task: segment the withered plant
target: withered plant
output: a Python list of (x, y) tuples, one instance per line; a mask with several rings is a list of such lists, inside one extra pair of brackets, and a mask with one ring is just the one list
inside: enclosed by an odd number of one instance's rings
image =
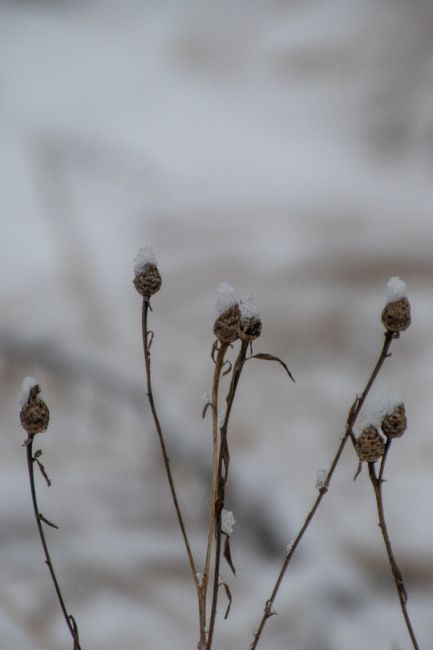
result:
[[(149, 328), (150, 300), (161, 288), (161, 277), (153, 250), (147, 247), (139, 251), (134, 268), (134, 284), (142, 299), (141, 323), (148, 402), (161, 449), (164, 467), (196, 594), (197, 618), (197, 650), (211, 650), (214, 646), (214, 637), (221, 586), (226, 597), (225, 620), (229, 616), (232, 597), (229, 584), (221, 580), (221, 562), (225, 561), (234, 575), (236, 574), (231, 551), (231, 535), (235, 521), (232, 513), (225, 508), (230, 464), (229, 423), (240, 379), (246, 363), (252, 359), (276, 362), (281, 365), (290, 379), (294, 379), (286, 363), (271, 353), (253, 352), (253, 346), (261, 334), (262, 324), (258, 310), (251, 296), (240, 298), (228, 283), (220, 283), (217, 292), (217, 315), (213, 328), (215, 338), (211, 348), (213, 367), (211, 390), (203, 410), (203, 418), (211, 411), (211, 436), (207, 542), (200, 558), (194, 557), (170, 463), (165, 437), (153, 394), (151, 364), (151, 350), (154, 334)], [(407, 608), (407, 590), (393, 551), (384, 513), (383, 493), (384, 473), (392, 442), (404, 433), (407, 423), (403, 400), (394, 394), (367, 407), (366, 400), (383, 365), (390, 356), (391, 345), (410, 324), (410, 305), (405, 294), (405, 284), (398, 278), (392, 278), (387, 286), (387, 298), (381, 321), (385, 327), (383, 346), (365, 387), (355, 398), (348, 412), (343, 433), (337, 436), (337, 448), (328, 470), (319, 470), (316, 485), (318, 493), (297, 533), (287, 548), (273, 586), (264, 603), (262, 615), (250, 641), (245, 642), (253, 650), (261, 643), (266, 624), (275, 613), (274, 604), (290, 563), (329, 488), (345, 447), (349, 439), (359, 463), (357, 477), (364, 462), (368, 467), (368, 476), (372, 484), (381, 532), (404, 619), (413, 648), (420, 650)], [(34, 380), (24, 383), (21, 416), (21, 422), (28, 435), (25, 444), (33, 507), (45, 558), (68, 630), (72, 638), (73, 650), (81, 650), (77, 625), (74, 618), (67, 611), (47, 546), (43, 525), (54, 526), (38, 509), (34, 475), (35, 463), (49, 486), (50, 481), (40, 459), (41, 451), (33, 451), (34, 436), (47, 429), (49, 417), (48, 408), (40, 397), (40, 388)], [(229, 374), (229, 385), (226, 394), (222, 396), (221, 377)], [(227, 350), (237, 347), (237, 354), (233, 364), (226, 358)], [(363, 406), (364, 418), (357, 424)]]

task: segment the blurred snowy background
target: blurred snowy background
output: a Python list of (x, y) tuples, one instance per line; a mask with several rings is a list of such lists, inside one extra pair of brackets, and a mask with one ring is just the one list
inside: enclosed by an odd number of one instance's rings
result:
[[(146, 404), (140, 333), (140, 299), (132, 285), (132, 260), (143, 243), (154, 245), (163, 277), (163, 289), (152, 304), (154, 388), (196, 557), (203, 555), (208, 495), (209, 421), (201, 421), (201, 395), (209, 389), (215, 287), (222, 279), (253, 293), (261, 307), (264, 331), (255, 349), (283, 356), (298, 381), (292, 385), (277, 365), (251, 362), (243, 376), (231, 426), (231, 481), (227, 504), (238, 519), (231, 546), (239, 577), (226, 573), (234, 598), (230, 620), (221, 621), (225, 605), (222, 593), (216, 649), (247, 648), (291, 537), (297, 531), (314, 496), (316, 469), (328, 466), (355, 394), (363, 387), (382, 344), (383, 287), (391, 275), (407, 280), (414, 324), (395, 345), (373, 396), (388, 387), (404, 395), (410, 431), (394, 445), (386, 474), (385, 503), (396, 554), (407, 581), (410, 609), (422, 648), (433, 647), (433, 442), (430, 404), (433, 384), (433, 4), (425, 0), (386, 2), (336, 0), (248, 2), (69, 0), (0, 1), (1, 439), (0, 506), (0, 650), (65, 650), (71, 647), (44, 563), (33, 520), (16, 403), (22, 377), (33, 374), (41, 383), (52, 414), (50, 430), (39, 439), (53, 487), (40, 487), (41, 512), (60, 525), (60, 532), (48, 530), (49, 542), (70, 610), (78, 619), (84, 650), (192, 650), (197, 642), (196, 607), (187, 565)], [(292, 564), (262, 641), (263, 650), (404, 650), (410, 647), (378, 530), (372, 492), (365, 472), (353, 483), (356, 460), (348, 446), (329, 493)]]

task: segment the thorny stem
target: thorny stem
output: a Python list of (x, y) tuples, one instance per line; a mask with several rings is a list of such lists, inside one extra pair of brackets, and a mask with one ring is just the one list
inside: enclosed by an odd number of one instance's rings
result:
[(205, 627), (206, 621), (206, 599), (211, 558), (213, 541), (215, 534), (215, 521), (216, 503), (218, 491), (218, 394), (222, 370), (224, 363), (224, 358), (228, 345), (220, 342), (217, 352), (213, 376), (211, 402), (212, 406), (212, 472), (209, 511), (208, 539), (202, 583), (200, 594), (200, 608), (202, 621)]
[(31, 438), (26, 442), (27, 458), (27, 462), (30, 484), (32, 502), (34, 514), (39, 534), (45, 557), (45, 562), (48, 567), (56, 593), (65, 621), (74, 643), (73, 650), (81, 650), (78, 633), (78, 628), (72, 615), (68, 613), (55, 572), (48, 548), (42, 524), (43, 518), (39, 510), (36, 493), (34, 473), (33, 439)]
[[(377, 477), (374, 463), (368, 463), (369, 475), (375, 494), (380, 529), (383, 537), (392, 573), (400, 602), (402, 612), (406, 625), (414, 650), (419, 650), (419, 646), (414, 632), (406, 605), (408, 598), (402, 574), (396, 561), (392, 548), (390, 539), (387, 528), (384, 514), (382, 488), (383, 480), (383, 474), (386, 457), (384, 453), (379, 473), (379, 477)], [(388, 451), (390, 444), (390, 438), (388, 440), (386, 452)]]
[[(207, 650), (211, 650), (216, 616), (219, 586), (219, 577), (221, 554), (221, 513), (224, 506), (225, 498), (225, 493), (228, 477), (228, 471), (229, 455), (227, 443), (228, 424), (237, 388), (242, 370), (244, 365), (249, 343), (246, 341), (242, 341), (241, 347), (233, 368), (230, 386), (226, 399), (227, 406), (223, 423), (219, 433), (221, 437), (218, 461), (217, 484), (217, 492), (215, 510), (216, 542), (214, 574), (212, 599), (207, 646)], [(225, 468), (225, 472), (223, 477), (223, 464)]]
[(199, 595), (200, 589), (195, 562), (194, 561), (190, 544), (177, 496), (164, 437), (155, 405), (153, 394), (151, 376), (151, 360), (149, 346), (149, 333), (147, 323), (149, 304), (148, 300), (143, 299), (142, 312), (142, 333), (147, 386), (147, 394), (155, 426), (160, 443), (164, 464), (174, 506), (183, 538), (191, 570), (194, 583)]
[(306, 517), (304, 523), (295, 538), (294, 538), (286, 555), (272, 592), (269, 598), (265, 603), (264, 612), (257, 630), (254, 634), (252, 642), (250, 646), (250, 650), (255, 650), (261, 637), (264, 628), (268, 619), (274, 614), (273, 605), (281, 584), (286, 572), (291, 559), (295, 551), (311, 522), (324, 496), (328, 491), (331, 480), (339, 461), (349, 436), (354, 443), (353, 427), (370, 390), (381, 368), (389, 354), (389, 350), (393, 339), (398, 337), (391, 332), (387, 331), (381, 353), (369, 379), (361, 395), (357, 396), (349, 411), (345, 427), (345, 431), (326, 477), (323, 487), (320, 488), (319, 493)]

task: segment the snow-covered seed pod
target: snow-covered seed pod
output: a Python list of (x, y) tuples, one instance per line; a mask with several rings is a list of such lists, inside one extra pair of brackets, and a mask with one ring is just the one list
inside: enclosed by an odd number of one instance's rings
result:
[(372, 425), (365, 427), (356, 441), (356, 453), (361, 461), (370, 462), (375, 462), (383, 456), (385, 447), (384, 441), (376, 427)]
[(160, 273), (158, 269), (156, 257), (153, 249), (149, 246), (145, 246), (144, 248), (140, 249), (134, 261), (134, 278), (133, 282), (136, 289), (145, 299), (149, 300), (152, 295), (159, 291), (162, 282)]
[(239, 338), (240, 324), (240, 313), (239, 306), (235, 304), (220, 315), (215, 321), (213, 331), (215, 335), (221, 343), (229, 345)]
[(387, 330), (390, 332), (401, 332), (406, 330), (411, 323), (411, 317), (410, 304), (407, 298), (404, 297), (399, 300), (392, 303), (388, 303), (383, 310), (382, 315), (382, 322)]
[(240, 318), (240, 328), (239, 333), (241, 340), (251, 342), (260, 336), (262, 329), (262, 323), (259, 310), (251, 293), (250, 293), (243, 297), (239, 300)]
[(23, 405), (20, 412), (20, 422), (30, 438), (37, 434), (47, 430), (49, 422), (49, 410), (45, 402), (40, 398), (38, 396), (41, 390), (38, 384), (34, 384), (29, 390), (27, 399)]
[(381, 423), (381, 429), (386, 436), (390, 438), (394, 438), (402, 436), (407, 427), (407, 419), (404, 404), (402, 403), (395, 407), (392, 413), (387, 414), (383, 419)]
[(406, 283), (397, 277), (393, 277), (388, 282), (386, 288), (386, 304), (382, 312), (382, 321), (387, 331), (397, 333), (404, 331), (408, 328), (411, 323), (411, 311), (410, 304), (407, 298), (406, 291)]

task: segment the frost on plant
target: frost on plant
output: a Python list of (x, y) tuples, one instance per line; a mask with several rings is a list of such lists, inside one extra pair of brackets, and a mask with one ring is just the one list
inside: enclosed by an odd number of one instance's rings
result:
[(234, 307), (238, 302), (236, 289), (232, 285), (227, 282), (222, 282), (218, 284), (216, 292), (216, 312), (217, 316), (222, 314), (232, 307)]
[(229, 536), (232, 534), (234, 526), (236, 522), (232, 512), (225, 509), (223, 509), (221, 513), (221, 528), (222, 532)]
[(25, 377), (22, 383), (19, 395), (18, 403), (20, 410), (24, 407), (28, 400), (30, 393), (31, 389), (39, 383), (32, 377)]
[(407, 286), (405, 282), (395, 275), (394, 277), (391, 277), (386, 286), (385, 292), (386, 304), (394, 302), (403, 298), (407, 298)]
[(139, 275), (144, 269), (147, 264), (151, 264), (158, 267), (156, 256), (152, 247), (148, 245), (146, 245), (139, 250), (133, 261), (134, 263), (134, 272), (135, 276)]
[(328, 473), (327, 470), (323, 469), (318, 469), (316, 473), (316, 489), (321, 490), (326, 487)]

